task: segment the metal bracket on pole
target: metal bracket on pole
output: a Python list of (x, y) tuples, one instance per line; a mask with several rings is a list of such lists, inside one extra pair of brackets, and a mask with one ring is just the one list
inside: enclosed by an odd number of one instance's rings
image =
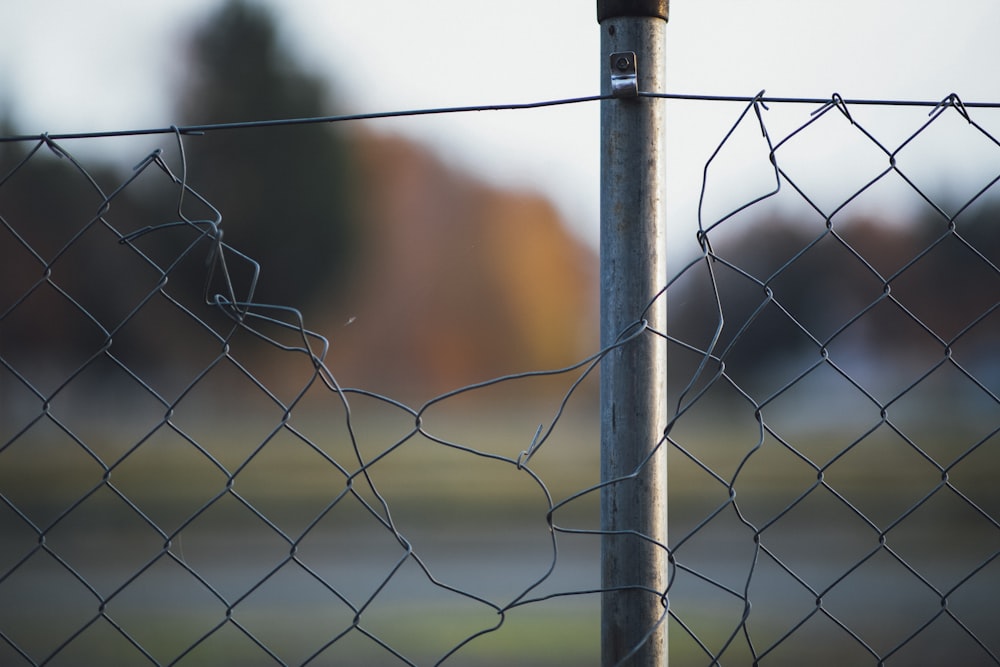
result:
[(636, 60), (636, 54), (632, 52), (620, 52), (611, 54), (610, 61), (611, 92), (614, 97), (638, 97), (638, 80)]

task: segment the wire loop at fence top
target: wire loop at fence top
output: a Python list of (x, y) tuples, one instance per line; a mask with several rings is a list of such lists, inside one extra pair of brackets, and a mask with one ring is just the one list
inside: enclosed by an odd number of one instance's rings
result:
[[(267, 258), (249, 257), (222, 240), (221, 211), (188, 180), (184, 136), (208, 132), (465, 112), (530, 109), (611, 99), (593, 96), (524, 104), (476, 106), (106, 132), (6, 137), (3, 142), (41, 142), (0, 179), (0, 267), (15, 266), (13, 280), (0, 286), (0, 333), (22, 326), (37, 302), (27, 333), (51, 328), (49, 305), (65, 329), (99, 330), (75, 365), (55, 355), (15, 355), (0, 347), (0, 388), (17, 398), (0, 406), (0, 663), (36, 665), (98, 655), (109, 646), (146, 664), (183, 664), (221, 649), (269, 664), (301, 664), (341, 658), (415, 665), (464, 660), (530, 608), (544, 609), (546, 641), (553, 641), (578, 608), (552, 622), (550, 609), (626, 589), (657, 600), (679, 664), (817, 664), (817, 644), (838, 664), (864, 664), (922, 656), (1000, 665), (992, 599), (1000, 574), (1000, 504), (994, 483), (1000, 427), (1000, 380), (993, 351), (1000, 331), (1000, 260), (990, 220), (966, 222), (999, 178), (994, 174), (953, 213), (936, 204), (894, 155), (925, 135), (923, 124), (898, 147), (884, 146), (851, 116), (852, 105), (926, 107), (934, 124), (949, 107), (971, 122), (970, 108), (1000, 108), (1000, 103), (966, 103), (953, 94), (938, 102), (767, 97), (763, 92), (748, 97), (639, 93), (648, 99), (747, 104), (732, 130), (747, 118), (760, 124), (772, 162), (773, 189), (717, 216), (709, 212), (716, 153), (706, 161), (698, 213), (698, 255), (663, 286), (611, 344), (568, 367), (507, 375), (448, 391), (415, 407), (376, 392), (342, 386), (327, 363), (328, 338), (310, 329), (297, 309), (258, 303), (254, 294)], [(668, 426), (638, 469), (670, 451), (672, 507), (669, 541), (592, 528), (578, 510), (609, 485), (634, 483), (636, 474), (554, 490), (567, 463), (582, 458), (574, 438), (558, 437), (573, 419), (568, 408), (605, 359), (651, 337), (668, 341), (672, 369), (681, 369)], [(525, 545), (476, 547), (487, 563), (472, 576), (454, 563), (464, 558), (447, 526), (436, 533), (420, 523), (469, 512), (505, 512), (488, 496), (471, 508), (410, 494), (410, 486), (447, 494), (485, 470), (507, 476), (472, 490), (512, 501), (504, 486), (523, 482), (536, 560)], [(545, 376), (568, 378), (545, 423), (534, 421), (500, 446), (442, 433), (436, 410), (490, 390)], [(5, 207), (21, 176), (37, 165), (44, 145), (100, 200), (56, 250), (34, 222)], [(801, 166), (784, 160), (826, 117), (836, 120), (868, 147), (893, 158), (827, 208), (812, 191)], [(559, 579), (579, 564), (574, 549), (606, 538), (643, 540), (669, 556), (668, 587), (602, 588), (586, 577)], [(109, 192), (58, 141), (172, 133), (179, 143), (180, 169), (172, 169), (157, 148)], [(151, 373), (127, 345), (147, 309), (195, 331), (208, 354), (173, 384)], [(129, 387), (136, 409), (119, 427), (137, 434), (118, 450), (65, 402), (94, 366)], [(842, 208), (891, 178), (924, 204), (929, 217), (888, 243), (865, 227), (835, 220)], [(223, 373), (235, 374), (266, 426), (235, 446), (197, 422), (199, 392), (223, 387)], [(115, 258), (132, 280), (110, 325), (79, 289), (97, 271), (76, 271), (75, 247)], [(306, 363), (289, 393), (268, 386), (267, 372), (242, 355), (242, 334)], [(143, 177), (168, 191), (175, 208), (161, 218), (115, 216), (124, 192)], [(808, 213), (797, 227), (758, 230), (747, 217), (755, 205), (782, 194), (797, 198)], [(772, 141), (762, 108), (781, 104), (815, 105), (816, 109), (790, 134)], [(665, 331), (645, 319), (651, 306), (672, 296), (701, 303), (695, 323), (668, 321)], [(200, 304), (178, 291), (184, 257), (206, 251)], [(319, 427), (298, 417), (317, 389), (325, 411)], [(466, 523), (467, 532), (486, 543), (504, 528)], [(402, 428), (377, 431), (361, 417), (366, 409)], [(527, 643), (517, 639), (493, 644), (487, 662)], [(774, 247), (764, 259), (743, 256), (741, 245)], [(506, 560), (518, 571), (498, 586)], [(188, 245), (160, 242), (186, 232)], [(748, 371), (764, 355), (767, 373)], [(1000, 142), (976, 126), (993, 151)], [(581, 640), (578, 623), (564, 652)], [(419, 486), (425, 475), (445, 490)], [(450, 620), (427, 630), (427, 618)]]
[[(179, 133), (193, 135), (217, 131), (318, 124), (328, 124), (355, 121), (495, 111), (517, 111), (578, 104), (615, 99), (611, 94), (563, 98), (535, 102), (424, 108), (416, 109), (298, 118), (257, 120), (125, 130), (53, 133), (0, 137), (0, 142), (20, 142), (35, 141), (46, 138), (54, 140), (87, 139)], [(739, 96), (645, 92), (639, 91), (639, 97), (678, 101), (751, 103), (798, 104), (822, 106), (832, 102), (849, 105), (923, 107), (937, 108), (947, 104), (968, 108), (1000, 108), (1000, 102), (962, 102), (954, 92), (939, 101), (870, 99), (863, 98), (846, 99), (834, 92), (830, 98), (796, 97), (767, 97), (763, 91), (753, 96)]]

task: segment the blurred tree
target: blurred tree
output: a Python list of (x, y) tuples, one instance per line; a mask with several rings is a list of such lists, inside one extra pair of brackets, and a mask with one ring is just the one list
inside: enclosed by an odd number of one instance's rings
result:
[[(827, 346), (835, 358), (856, 354), (871, 361), (884, 358), (921, 363), (945, 352), (943, 343), (963, 352), (965, 360), (986, 367), (984, 340), (997, 334), (1000, 318), (994, 311), (1000, 289), (1000, 248), (995, 231), (1000, 214), (1000, 201), (985, 199), (968, 208), (952, 222), (930, 209), (902, 224), (860, 217), (836, 222), (832, 230), (797, 219), (750, 219), (741, 233), (713, 240), (713, 250), (723, 261), (712, 261), (715, 289), (707, 273), (697, 266), (672, 289), (668, 318), (672, 336), (705, 350), (720, 326), (714, 355), (724, 355), (727, 372), (739, 381), (767, 385), (766, 377), (772, 373), (788, 375), (790, 365), (800, 369), (815, 361), (821, 346)], [(702, 359), (696, 353), (685, 353), (671, 359), (671, 373), (675, 391), (684, 386)]]
[[(39, 143), (0, 143), (0, 330), (0, 353), (13, 358), (34, 347), (50, 357), (81, 357), (93, 345), (94, 337), (103, 337), (88, 319), (87, 313), (103, 326), (111, 329), (122, 319), (115, 306), (116, 297), (132, 286), (119, 278), (128, 274), (120, 263), (124, 255), (115, 237), (102, 226), (100, 215), (104, 209), (104, 198), (99, 189), (119, 180), (111, 165), (95, 164), (84, 175), (72, 162)], [(15, 134), (12, 127), (0, 121), (0, 133)], [(111, 251), (91, 252), (102, 240)]]
[[(160, 317), (162, 299), (154, 299), (136, 315), (130, 311), (157, 286), (161, 276), (110, 231), (108, 224), (123, 233), (176, 221), (177, 190), (166, 186), (155, 166), (105, 204), (101, 191), (108, 195), (133, 174), (90, 159), (84, 166), (100, 190), (67, 159), (61, 159), (43, 146), (23, 164), (31, 144), (2, 143), (0, 147), (0, 350), (2, 359), (39, 360), (59, 368), (52, 377), (65, 377), (103, 346), (109, 332), (114, 331), (112, 353), (131, 364), (162, 370), (197, 367), (200, 362), (183, 356), (193, 339), (206, 334), (196, 326), (179, 326), (175, 309)], [(333, 128), (315, 126), (218, 132), (184, 139), (190, 162), (189, 184), (222, 212), (227, 243), (264, 265), (254, 300), (298, 307), (321, 292), (330, 297), (348, 272), (359, 238), (349, 165), (352, 158), (349, 142)], [(180, 114), (187, 123), (314, 116), (328, 113), (326, 89), (319, 78), (301, 71), (282, 47), (272, 18), (263, 10), (243, 1), (225, 3), (190, 39), (188, 78), (179, 86)], [(195, 231), (175, 227), (136, 239), (134, 244), (162, 267), (171, 266), (167, 292), (190, 308), (198, 308), (205, 279), (206, 239), (179, 264), (175, 261), (197, 238)], [(192, 197), (185, 198), (185, 213), (198, 218), (209, 217)], [(5, 121), (0, 126), (3, 135), (17, 134)]]
[[(336, 297), (336, 288), (349, 273), (359, 244), (358, 206), (353, 196), (351, 143), (335, 128), (310, 125), (252, 130), (216, 131), (185, 142), (191, 165), (189, 182), (222, 212), (227, 241), (264, 265), (255, 300), (300, 307), (324, 289), (324, 297)], [(262, 8), (243, 0), (230, 0), (197, 31), (190, 40), (188, 77), (180, 89), (182, 123), (191, 124), (311, 117), (331, 114), (326, 87), (319, 77), (302, 70), (282, 46), (273, 18)]]

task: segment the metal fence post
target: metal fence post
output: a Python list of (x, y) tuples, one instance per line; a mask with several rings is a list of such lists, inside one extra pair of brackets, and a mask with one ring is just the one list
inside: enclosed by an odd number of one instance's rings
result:
[[(602, 564), (602, 665), (667, 665), (667, 625), (663, 620), (665, 609), (657, 591), (666, 590), (667, 554), (661, 546), (667, 542), (666, 497), (667, 489), (665, 448), (646, 461), (662, 438), (666, 422), (666, 341), (649, 332), (606, 355), (601, 367), (601, 482), (622, 479), (604, 486), (601, 498)], [(634, 96), (637, 91), (662, 91), (665, 71), (664, 47), (668, 0), (597, 0), (601, 36), (602, 93), (617, 96), (601, 102), (601, 346), (613, 345), (626, 327), (638, 317), (666, 281), (663, 197), (662, 100)], [(650, 327), (664, 332), (667, 308), (660, 298), (645, 315)]]

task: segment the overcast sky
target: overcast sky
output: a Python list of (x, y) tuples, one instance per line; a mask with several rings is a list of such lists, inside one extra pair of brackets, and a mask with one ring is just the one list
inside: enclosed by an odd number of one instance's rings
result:
[[(763, 88), (772, 96), (874, 98), (938, 100), (955, 91), (966, 101), (1000, 101), (1000, 80), (995, 73), (1000, 60), (1000, 3), (995, 0), (838, 0), (673, 0), (667, 35), (667, 92), (751, 96)], [(597, 94), (603, 65), (594, 0), (421, 0), (268, 0), (283, 27), (284, 38), (306, 66), (328, 77), (337, 95), (337, 111), (362, 112), (429, 107), (535, 101)], [(184, 36), (219, 3), (202, 0), (5, 0), (0, 29), (0, 98), (21, 132), (68, 132), (168, 126), (175, 121), (171, 96), (182, 73)], [(533, 188), (552, 196), (582, 237), (596, 242), (598, 209), (598, 107), (597, 103), (533, 111), (497, 112), (373, 121), (369, 125), (381, 131), (406, 134), (430, 146), (451, 163), (502, 184)], [(672, 101), (668, 105), (668, 220), (685, 238), (692, 222), (705, 161), (742, 109), (739, 105)], [(741, 170), (761, 165), (760, 145), (746, 132), (749, 152), (735, 151), (717, 188), (739, 198), (767, 184)], [(997, 151), (982, 148), (974, 141), (958, 150), (954, 163), (935, 168), (942, 180), (963, 181), (966, 168), (981, 171)], [(903, 138), (927, 118), (927, 109), (865, 120)], [(812, 145), (807, 152), (816, 164), (850, 166), (857, 157), (837, 156), (841, 140)], [(775, 129), (808, 121), (809, 107), (774, 112)], [(976, 115), (999, 135), (998, 113)]]

